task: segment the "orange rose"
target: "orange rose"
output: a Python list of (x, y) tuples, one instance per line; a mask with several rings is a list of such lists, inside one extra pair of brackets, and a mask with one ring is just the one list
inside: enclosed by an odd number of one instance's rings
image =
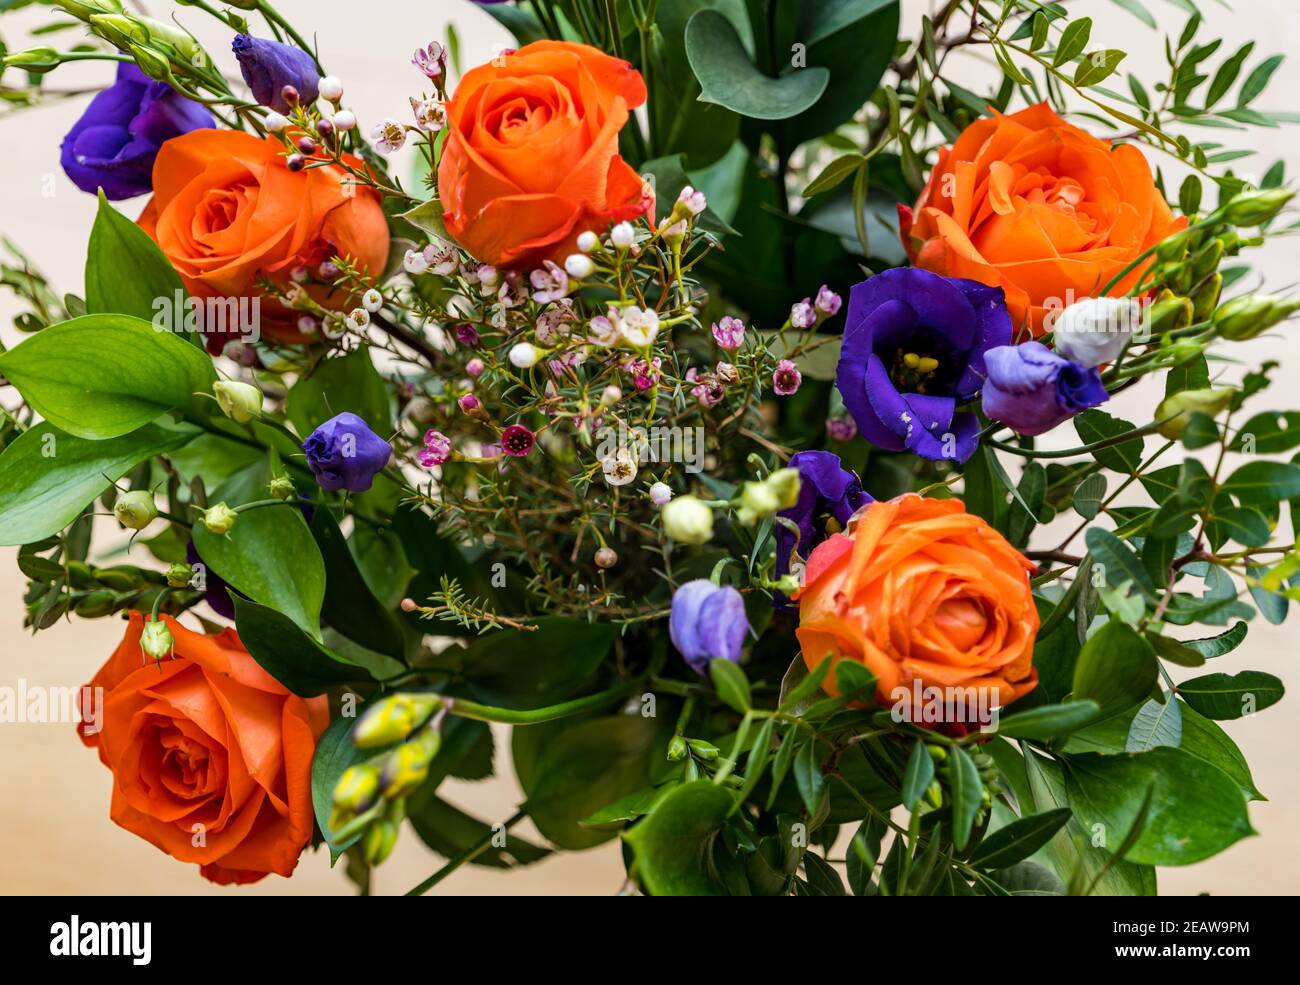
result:
[(77, 730), (115, 775), (110, 815), (117, 824), (147, 840), (180, 861), (199, 863), (202, 876), (221, 884), (255, 882), (270, 872), (290, 876), (314, 829), (310, 779), (314, 747), (328, 720), (326, 699), (296, 697), (266, 673), (244, 649), (232, 628), (210, 637), (190, 631), (168, 616), (162, 617), (174, 638), (174, 658), (159, 662), (143, 657), (140, 642), (145, 623), (142, 613), (132, 611), (127, 631), (114, 654), (95, 676), (89, 687), (103, 689), (103, 698), (85, 710), (100, 709), (97, 732), (88, 713)]
[[(1028, 324), (1036, 336), (1051, 328), (1044, 318), (1079, 299), (1096, 296), (1115, 274), (1147, 248), (1186, 226), (1186, 218), (1175, 218), (1154, 183), (1147, 160), (1136, 147), (1122, 144), (1114, 147), (1063, 121), (1044, 102), (1015, 113), (976, 121), (962, 133), (951, 148), (944, 148), (913, 213), (900, 206), (900, 233), (913, 264), (943, 275), (971, 279), (1004, 289), (1015, 329)], [(1124, 296), (1145, 269), (1139, 266), (1110, 293)]]
[[(1038, 681), (1031, 654), (1039, 622), (1029, 583), (1030, 563), (982, 519), (966, 513), (959, 499), (936, 500), (912, 494), (866, 506), (849, 525), (847, 534), (836, 534), (813, 550), (807, 562), (804, 586), (798, 594), (800, 624), (796, 634), (810, 670), (828, 658), (861, 662), (877, 677), (877, 701), (884, 706), (898, 702), (914, 708), (914, 692), (928, 688), (982, 688), (990, 706), (1003, 706), (1031, 691)], [(838, 694), (833, 669), (823, 683), (829, 693)], [(893, 693), (900, 686), (906, 689), (907, 698)]]
[(632, 110), (646, 101), (645, 82), (631, 65), (584, 44), (538, 41), (466, 73), (447, 105), (448, 134), (438, 169), (438, 188), (448, 232), (474, 257), (492, 265), (513, 267), (538, 266), (544, 259), (561, 260), (575, 250), (576, 236), (585, 231), (604, 232), (611, 224), (653, 211), (654, 196), (643, 188), (643, 180), (618, 154), (618, 137)]
[[(376, 191), (357, 184), (340, 168), (328, 166), (289, 171), (280, 141), (235, 131), (202, 129), (166, 141), (158, 154), (153, 171), (154, 194), (138, 223), (160, 246), (192, 296), (200, 298), (233, 298), (257, 295), (259, 277), (287, 288), (292, 270), (300, 265), (312, 270), (335, 255), (346, 258), (374, 277), (381, 273), (388, 257), (389, 233)], [(304, 341), (297, 325), (298, 314), (273, 299), (261, 302), (261, 332), (282, 343)], [(323, 283), (308, 284), (307, 291), (324, 307), (338, 309), (348, 302), (348, 294)], [(228, 339), (208, 337), (218, 351)], [(365, 167), (358, 159), (347, 158), (353, 166)]]

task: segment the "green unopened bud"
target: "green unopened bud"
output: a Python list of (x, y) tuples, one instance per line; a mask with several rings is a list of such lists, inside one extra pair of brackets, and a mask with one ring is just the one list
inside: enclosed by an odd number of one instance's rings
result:
[(926, 799), (933, 807), (938, 808), (942, 806), (943, 802), (943, 792), (942, 787), (938, 780), (932, 780), (926, 792)]
[(384, 762), (380, 777), (385, 798), (403, 797), (413, 793), (428, 776), (428, 768), (440, 745), (440, 733), (430, 728), (426, 735), (433, 737), (431, 742), (423, 733), (419, 739), (401, 744), (390, 753)]
[(126, 50), (131, 43), (146, 44), (149, 40), (149, 34), (139, 22), (132, 17), (123, 13), (91, 14), (88, 21), (93, 32), (121, 49)]
[(740, 521), (747, 525), (752, 525), (762, 518), (773, 515), (780, 509), (780, 500), (775, 490), (765, 482), (757, 481), (745, 482), (742, 489), (737, 514)]
[(670, 761), (681, 761), (687, 754), (687, 747), (686, 740), (680, 735), (674, 735), (670, 741), (667, 751), (667, 759)]
[(797, 468), (782, 468), (769, 475), (765, 481), (774, 491), (778, 499), (781, 509), (788, 509), (796, 505), (800, 490), (800, 476)]
[(1225, 220), (1233, 225), (1250, 227), (1262, 225), (1275, 217), (1294, 196), (1295, 191), (1284, 188), (1274, 188), (1258, 191), (1244, 192), (1237, 195), (1224, 206), (1221, 211)]
[(194, 38), (173, 24), (142, 15), (134, 15), (135, 19), (147, 32), (149, 39), (155, 42), (160, 42), (169, 47), (182, 58), (192, 62), (202, 49)]
[(113, 507), (114, 516), (123, 527), (135, 530), (140, 530), (148, 526), (159, 514), (152, 494), (145, 490), (131, 490), (118, 498)]
[(170, 565), (166, 573), (166, 581), (169, 586), (175, 588), (183, 588), (188, 586), (193, 576), (193, 570), (189, 564), (182, 562), (177, 562)]
[(1191, 239), (1190, 234), (1185, 230), (1168, 238), (1160, 243), (1156, 250), (1156, 254), (1159, 259), (1166, 263), (1183, 259), (1186, 253)]
[(693, 754), (704, 760), (712, 760), (717, 758), (720, 754), (720, 749), (715, 745), (704, 740), (696, 739), (687, 739), (687, 745)]
[(1198, 322), (1208, 319), (1218, 303), (1222, 289), (1223, 280), (1222, 275), (1216, 272), (1203, 283), (1190, 298), (1193, 304), (1193, 321)]
[(277, 476), (272, 478), (268, 486), (269, 493), (272, 497), (283, 500), (287, 500), (295, 498), (297, 494), (296, 488), (292, 480), (285, 476)]
[(380, 864), (388, 858), (394, 848), (398, 834), (398, 826), (385, 819), (380, 819), (368, 827), (363, 838), (363, 852), (366, 862), (372, 866)]
[(1156, 336), (1186, 327), (1192, 323), (1193, 305), (1190, 299), (1177, 296), (1169, 291), (1163, 291), (1146, 313), (1146, 330), (1151, 335)]
[(1228, 406), (1236, 391), (1231, 388), (1208, 388), (1178, 392), (1168, 397), (1157, 407), (1155, 418), (1159, 424), (1156, 431), (1165, 437), (1174, 440), (1180, 439), (1190, 419), (1192, 413), (1197, 412), (1213, 417)]
[(711, 507), (693, 495), (688, 494), (673, 498), (661, 508), (661, 516), (664, 530), (671, 539), (684, 544), (699, 545), (709, 542), (713, 535), (713, 513)]
[(66, 564), (69, 580), (74, 588), (82, 589), (94, 587), (98, 587), (88, 564), (81, 561), (70, 560)]
[(29, 72), (38, 73), (44, 73), (53, 70), (61, 63), (60, 53), (55, 49), (48, 46), (37, 46), (15, 52), (10, 52), (4, 56), (2, 64), (22, 69)]
[(340, 777), (333, 791), (332, 800), (334, 805), (338, 810), (359, 813), (368, 809), (377, 797), (379, 790), (379, 772), (370, 764), (360, 764), (348, 768)]
[(360, 748), (374, 748), (388, 745), (406, 738), (410, 733), (425, 722), (442, 703), (441, 697), (434, 693), (405, 692), (388, 696), (368, 708), (358, 721), (352, 733), (353, 744)]
[(224, 535), (232, 529), (237, 519), (237, 512), (222, 501), (200, 513), (199, 520), (209, 532), (219, 535)]
[(140, 43), (130, 42), (126, 45), (126, 50), (135, 60), (142, 73), (153, 80), (170, 83), (175, 81), (167, 58), (152, 48)]
[(1247, 295), (1234, 298), (1221, 305), (1214, 315), (1214, 328), (1219, 336), (1236, 342), (1256, 337), (1287, 318), (1300, 309), (1300, 299), (1287, 299), (1272, 295)]
[(263, 395), (258, 387), (244, 382), (220, 380), (213, 384), (213, 392), (222, 411), (225, 415), (239, 423), (245, 423), (262, 415)]
[(160, 620), (152, 620), (144, 624), (140, 642), (140, 646), (144, 653), (158, 661), (172, 654), (174, 649), (174, 639), (166, 623)]
[(1216, 238), (1200, 249), (1191, 262), (1191, 269), (1192, 279), (1198, 282), (1217, 269), (1225, 253), (1225, 245), (1222, 240)]
[(116, 0), (54, 0), (54, 4), (78, 19), (85, 20), (94, 15), (109, 13), (120, 13), (123, 9), (122, 4)]

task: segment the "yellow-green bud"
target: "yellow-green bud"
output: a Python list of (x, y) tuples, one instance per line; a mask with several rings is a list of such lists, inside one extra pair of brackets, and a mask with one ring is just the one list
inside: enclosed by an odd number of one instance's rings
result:
[(174, 82), (170, 64), (166, 58), (155, 50), (143, 44), (132, 42), (128, 42), (125, 49), (135, 60), (142, 73), (148, 77), (157, 81), (168, 82)]
[(674, 735), (670, 741), (667, 751), (667, 759), (670, 761), (679, 761), (685, 758), (687, 754), (687, 747), (686, 740), (680, 735)]
[(3, 65), (17, 67), (29, 72), (40, 73), (51, 71), (61, 63), (59, 52), (54, 48), (47, 46), (38, 46), (6, 54), (3, 59)]
[(174, 648), (174, 639), (166, 623), (160, 620), (152, 620), (144, 624), (140, 642), (140, 646), (144, 653), (158, 661), (171, 654)]
[(1148, 310), (1146, 318), (1147, 331), (1152, 335), (1157, 335), (1187, 327), (1192, 323), (1193, 305), (1190, 299), (1176, 296), (1172, 292), (1163, 291)]
[(687, 745), (694, 754), (701, 759), (710, 760), (716, 759), (720, 754), (719, 748), (715, 745), (704, 740), (696, 739), (687, 739)]
[(1236, 226), (1258, 226), (1267, 222), (1276, 216), (1294, 196), (1295, 192), (1284, 187), (1264, 190), (1239, 193), (1222, 208), (1222, 215), (1226, 221)]
[(348, 768), (340, 777), (333, 791), (332, 800), (335, 807), (341, 811), (348, 811), (359, 813), (369, 808), (379, 793), (379, 776), (377, 770), (369, 764), (360, 764)]
[(1300, 308), (1300, 299), (1286, 299), (1271, 295), (1247, 295), (1234, 298), (1221, 305), (1214, 315), (1214, 328), (1219, 336), (1236, 342), (1253, 338), (1289, 317)]
[(92, 14), (87, 18), (93, 32), (125, 51), (131, 42), (146, 44), (149, 40), (149, 34), (136, 19), (123, 13), (108, 13), (104, 14)]
[(272, 497), (283, 500), (288, 500), (296, 497), (297, 491), (295, 486), (291, 479), (286, 476), (277, 476), (272, 478), (268, 486), (269, 493)]
[(392, 744), (405, 738), (415, 729), (425, 722), (442, 703), (441, 697), (434, 693), (420, 693), (408, 692), (391, 695), (380, 700), (365, 711), (353, 729), (352, 741), (359, 748), (374, 748)]
[(1179, 392), (1168, 397), (1157, 407), (1155, 418), (1159, 424), (1156, 431), (1165, 437), (1174, 440), (1181, 438), (1193, 412), (1199, 412), (1213, 417), (1228, 406), (1236, 391), (1231, 388), (1207, 388)]
[(135, 530), (145, 529), (159, 514), (152, 494), (145, 490), (132, 490), (121, 495), (114, 504), (113, 512), (119, 523), (124, 527)]
[(100, 584), (108, 588), (120, 591), (128, 591), (138, 588), (138, 579), (132, 567), (124, 567), (103, 568), (94, 570), (94, 578)]
[(1225, 245), (1222, 240), (1216, 238), (1200, 249), (1191, 262), (1192, 278), (1198, 282), (1212, 272), (1217, 270), (1225, 252)]
[(700, 545), (708, 542), (713, 537), (713, 513), (711, 507), (693, 495), (688, 494), (673, 498), (660, 509), (664, 529), (670, 538), (683, 544)]
[(123, 8), (121, 3), (116, 0), (54, 0), (54, 4), (78, 19), (85, 20), (94, 15), (121, 12)]
[(220, 535), (228, 533), (233, 527), (237, 518), (237, 513), (225, 503), (221, 502), (209, 508), (201, 513), (199, 519), (205, 528), (212, 533)]
[(169, 586), (175, 588), (183, 588), (188, 586), (193, 576), (193, 570), (189, 564), (182, 562), (177, 562), (170, 565), (166, 573), (166, 581)]
[(222, 411), (225, 415), (239, 423), (245, 423), (262, 415), (263, 395), (259, 388), (250, 384), (236, 381), (220, 380), (213, 384), (213, 392)]
[(422, 735), (419, 739), (401, 744), (392, 751), (384, 761), (380, 778), (385, 798), (402, 797), (413, 793), (428, 776), (428, 768), (440, 745), (440, 733), (430, 728), (427, 733), (431, 740)]
[(794, 468), (782, 468), (769, 475), (765, 481), (775, 492), (781, 509), (787, 509), (796, 505), (800, 490), (800, 476), (798, 470)]
[(752, 525), (761, 518), (775, 514), (780, 507), (780, 501), (775, 489), (763, 481), (749, 481), (743, 485), (737, 516), (743, 524)]
[(1221, 274), (1216, 272), (1201, 285), (1192, 296), (1193, 310), (1193, 320), (1199, 322), (1210, 317), (1218, 303), (1222, 289), (1223, 278)]
[(380, 864), (391, 854), (398, 835), (398, 829), (396, 825), (385, 819), (380, 819), (368, 827), (363, 838), (363, 852), (366, 862), (372, 866)]

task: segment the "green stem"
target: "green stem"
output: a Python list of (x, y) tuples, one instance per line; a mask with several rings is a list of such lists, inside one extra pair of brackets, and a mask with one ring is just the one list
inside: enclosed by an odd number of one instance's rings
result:
[[(453, 872), (462, 865), (470, 862), (490, 846), (495, 832), (495, 828), (490, 828), (480, 839), (459, 855), (449, 860), (445, 865), (405, 894), (410, 897), (422, 895)], [(522, 810), (518, 810), (502, 824), (507, 830), (524, 818), (527, 814)]]
[(569, 701), (536, 709), (520, 710), (485, 705), (460, 698), (448, 698), (446, 707), (448, 712), (462, 717), (481, 721), (517, 725), (539, 724), (567, 717), (607, 705), (614, 700), (628, 696), (643, 685), (643, 681), (636, 679), (598, 693)]
[(1070, 449), (1054, 451), (1042, 451), (1027, 449), (986, 438), (986, 443), (992, 447), (1027, 458), (1055, 459), (1073, 457), (1116, 445), (1153, 433), (1165, 422), (1151, 422), (1153, 423), (1096, 442)]

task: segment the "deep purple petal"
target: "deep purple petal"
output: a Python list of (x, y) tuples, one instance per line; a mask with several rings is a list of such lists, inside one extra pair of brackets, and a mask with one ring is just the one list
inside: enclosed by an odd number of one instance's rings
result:
[(257, 102), (283, 114), (292, 109), (282, 96), (283, 87), (292, 86), (298, 91), (300, 102), (306, 105), (315, 102), (318, 97), (320, 76), (310, 55), (296, 47), (267, 39), (255, 38), (245, 34), (239, 34), (233, 39), (232, 46), (242, 74)]

